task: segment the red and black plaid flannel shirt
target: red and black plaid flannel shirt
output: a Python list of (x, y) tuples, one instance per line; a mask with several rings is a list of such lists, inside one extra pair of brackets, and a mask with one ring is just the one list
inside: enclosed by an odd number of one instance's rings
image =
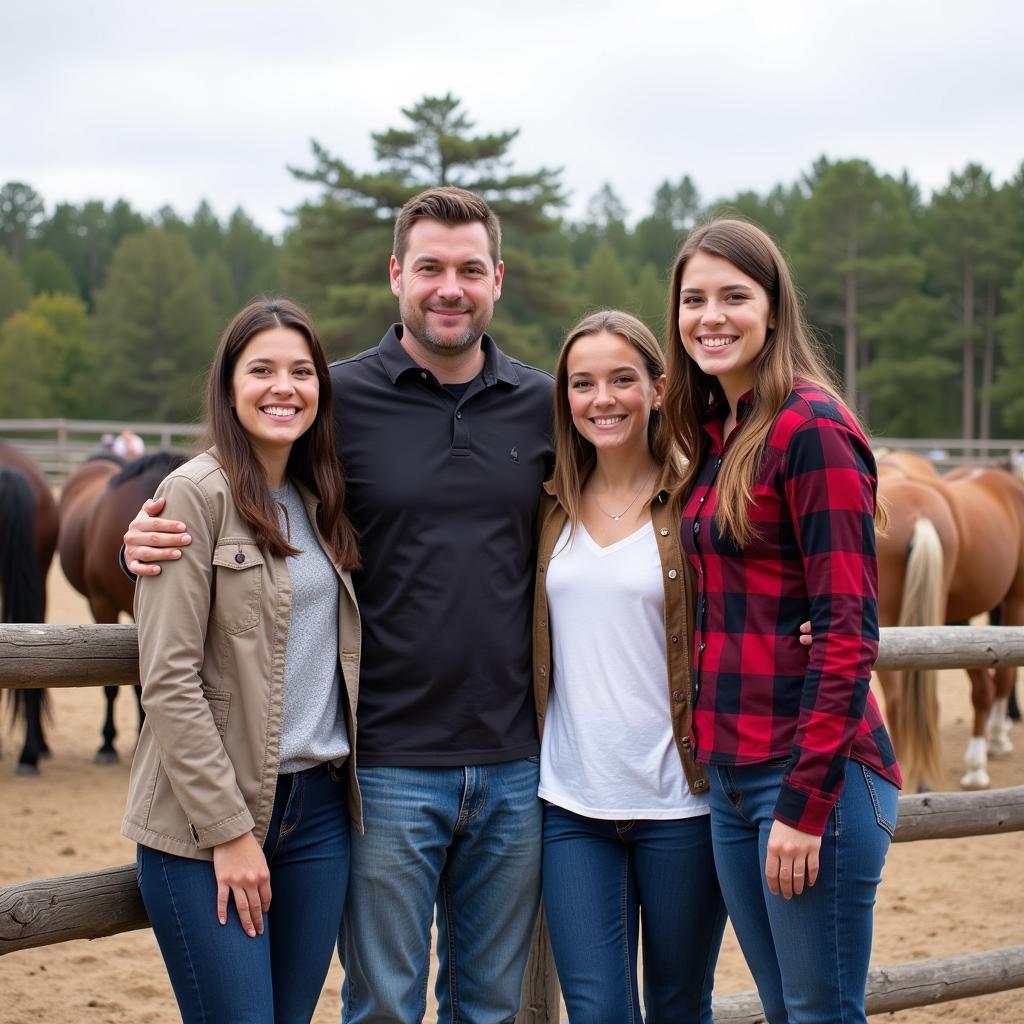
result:
[[(902, 780), (894, 752), (868, 681), (878, 648), (877, 569), (874, 524), (876, 469), (870, 446), (851, 415), (831, 395), (808, 383), (797, 384), (769, 430), (753, 493), (750, 540), (742, 550), (715, 527), (716, 482), (723, 455), (724, 407), (711, 412), (704, 426), (710, 440), (682, 517), (682, 544), (699, 577), (694, 667), (698, 691), (693, 721), (698, 757), (704, 763), (742, 765), (788, 758), (774, 817), (802, 831), (820, 836), (841, 790), (849, 757), (863, 763), (900, 786)], [(798, 642), (799, 623), (810, 618), (814, 642), (809, 651)], [(738, 405), (739, 425), (749, 407), (744, 398)]]

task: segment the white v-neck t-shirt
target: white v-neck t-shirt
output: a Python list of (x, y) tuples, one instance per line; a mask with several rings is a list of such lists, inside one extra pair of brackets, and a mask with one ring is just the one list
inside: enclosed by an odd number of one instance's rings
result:
[(542, 743), (539, 796), (579, 815), (608, 820), (685, 818), (708, 812), (707, 799), (689, 793), (673, 735), (668, 699), (662, 568), (653, 527), (649, 521), (629, 536), (604, 548), (596, 543), (580, 522), (570, 544), (568, 523), (555, 546), (546, 575), (552, 655), (552, 677)]

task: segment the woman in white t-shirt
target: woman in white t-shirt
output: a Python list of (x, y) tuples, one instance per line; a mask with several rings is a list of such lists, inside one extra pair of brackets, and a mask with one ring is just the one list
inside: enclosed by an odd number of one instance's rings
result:
[(726, 917), (712, 858), (705, 775), (693, 759), (690, 740), (691, 682), (689, 658), (694, 590), (680, 547), (679, 515), (667, 498), (678, 478), (678, 457), (659, 413), (665, 386), (664, 359), (654, 336), (639, 320), (620, 311), (605, 311), (586, 317), (568, 335), (557, 362), (555, 399), (556, 467), (542, 506), (535, 608), (535, 694), (542, 739), (540, 795), (544, 801), (543, 894), (554, 955), (571, 1024), (641, 1021), (637, 974), (638, 936), (643, 935), (643, 999), (648, 1021), (710, 1024), (713, 976)]

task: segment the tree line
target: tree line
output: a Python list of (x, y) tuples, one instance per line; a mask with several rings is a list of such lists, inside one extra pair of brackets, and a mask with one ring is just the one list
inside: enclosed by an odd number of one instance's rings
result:
[(868, 161), (820, 159), (795, 182), (727, 197), (702, 197), (688, 175), (660, 183), (645, 211), (629, 211), (609, 182), (592, 197), (582, 218), (570, 219), (561, 168), (516, 169), (508, 154), (519, 130), (479, 133), (458, 98), (426, 96), (402, 112), (402, 124), (372, 135), (376, 166), (361, 171), (314, 140), (308, 166), (289, 168), (314, 194), (290, 213), (283, 239), (272, 238), (240, 208), (222, 222), (205, 201), (186, 219), (167, 206), (148, 217), (126, 202), (58, 203), (50, 212), (30, 184), (10, 182), (0, 188), (0, 357), (18, 385), (0, 394), (0, 416), (190, 420), (199, 410), (202, 383), (217, 335), (233, 311), (254, 295), (286, 293), (312, 309), (333, 358), (355, 353), (375, 344), (397, 312), (385, 275), (395, 214), (412, 193), (434, 184), (457, 184), (483, 194), (503, 219), (503, 257), (509, 268), (492, 331), (508, 353), (549, 369), (565, 331), (583, 312), (611, 305), (632, 311), (662, 334), (668, 269), (691, 227), (712, 215), (738, 215), (758, 223), (777, 239), (793, 265), (809, 320), (831, 358), (846, 395), (877, 435), (1007, 437), (1024, 433), (1024, 163), (1012, 179), (998, 184), (984, 167), (969, 162), (927, 199), (910, 177), (880, 174)]

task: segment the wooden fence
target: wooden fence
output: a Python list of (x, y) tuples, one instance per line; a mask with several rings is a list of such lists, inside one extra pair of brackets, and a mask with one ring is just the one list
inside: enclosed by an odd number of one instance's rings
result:
[[(23, 882), (0, 888), (0, 954), (76, 939), (102, 937), (149, 926), (136, 887), (134, 866), (128, 865), (57, 878)], [(137, 674), (136, 627), (125, 625), (44, 626), (1, 624), (0, 629), (0, 687), (63, 687), (135, 682)], [(925, 960), (873, 968), (868, 979), (867, 1010), (874, 1014), (1024, 987), (1024, 944), (949, 958)], [(930, 667), (934, 668), (987, 667), (1024, 664), (1024, 627), (932, 627), (883, 629), (877, 668)], [(987, 792), (902, 795), (895, 841), (902, 842), (1024, 831), (1024, 785)], [(559, 1020), (559, 991), (543, 922), (540, 918), (523, 991), (519, 1024), (553, 1024)], [(764, 1019), (755, 992), (715, 998), (715, 1024), (753, 1024)]]
[[(116, 434), (126, 428), (141, 436), (150, 450), (162, 449), (185, 452), (191, 452), (204, 429), (197, 424), (94, 421), (59, 419), (0, 419), (0, 437), (25, 450), (42, 467), (53, 486), (61, 486), (69, 473), (82, 461), (99, 450), (101, 436), (106, 433)], [(897, 438), (873, 437), (875, 449), (909, 450), (933, 460), (940, 470), (966, 464), (1007, 464), (1024, 471), (1024, 440), (1001, 439), (971, 440), (944, 438)]]
[(28, 420), (0, 419), (0, 437), (23, 450), (38, 464), (53, 487), (60, 487), (77, 465), (101, 450), (101, 439), (105, 433), (116, 435), (126, 428), (142, 437), (148, 451), (167, 450), (184, 453), (191, 453), (204, 429), (198, 424), (164, 423), (129, 423), (117, 421), (96, 421), (57, 419)]

